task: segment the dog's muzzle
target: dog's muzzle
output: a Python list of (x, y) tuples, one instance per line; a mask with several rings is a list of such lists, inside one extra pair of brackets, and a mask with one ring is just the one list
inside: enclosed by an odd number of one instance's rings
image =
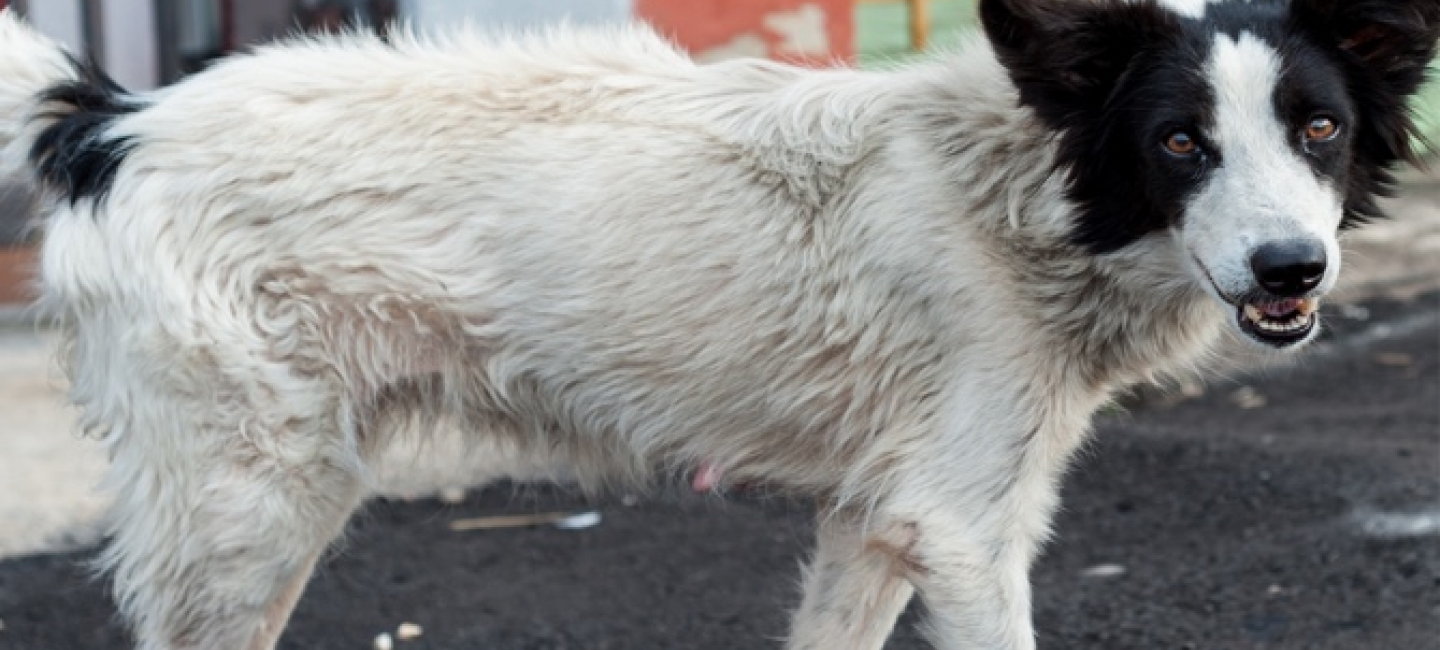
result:
[(1323, 281), (1327, 268), (1326, 250), (1320, 243), (1307, 240), (1290, 240), (1264, 244), (1251, 253), (1250, 264), (1256, 285), (1262, 289), (1266, 297), (1239, 305), (1238, 315), (1241, 329), (1260, 342), (1279, 347), (1285, 347), (1303, 342), (1312, 334), (1318, 321), (1318, 298), (1308, 297)]

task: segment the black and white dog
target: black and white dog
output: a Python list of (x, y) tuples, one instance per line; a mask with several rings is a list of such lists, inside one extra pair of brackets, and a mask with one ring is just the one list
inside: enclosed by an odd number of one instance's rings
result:
[(72, 397), (113, 456), (111, 543), (106, 557), (121, 607), (144, 649), (271, 649), (320, 554), (365, 495), (375, 454), (399, 438), (457, 425), (480, 443), (546, 457), (597, 484), (702, 466), (705, 476), (770, 483), (822, 500), (818, 544), (789, 642), (791, 650), (878, 650), (912, 593), (924, 599), (932, 642), (942, 649), (1032, 650), (1028, 572), (1057, 504), (1057, 481), (1098, 407), (1123, 386), (1196, 367), (1227, 331), (1273, 348), (1296, 348), (1316, 335), (1318, 303), (1340, 273), (1339, 232), (1370, 219), (1415, 134), (1406, 107), (1435, 51), (1440, 15), (1437, 0), (981, 0), (985, 36), (958, 52), (894, 72), (810, 71), (755, 60), (698, 66), (642, 27), (502, 39), (463, 33), (437, 39), (351, 35), (295, 40), (236, 57), (158, 93), (128, 94), (7, 14), (0, 15), (0, 143), (6, 165), (27, 169), (45, 192), (43, 300), (63, 318)]

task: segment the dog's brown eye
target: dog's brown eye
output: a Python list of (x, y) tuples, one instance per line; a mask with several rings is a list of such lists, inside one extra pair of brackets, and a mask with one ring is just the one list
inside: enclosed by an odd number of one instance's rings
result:
[(1179, 156), (1189, 156), (1195, 154), (1199, 149), (1199, 145), (1192, 136), (1185, 132), (1176, 132), (1168, 136), (1164, 144), (1166, 150), (1172, 154)]
[(1328, 117), (1316, 117), (1309, 122), (1305, 130), (1305, 136), (1308, 141), (1315, 142), (1329, 141), (1336, 137), (1339, 131), (1339, 125), (1332, 119)]

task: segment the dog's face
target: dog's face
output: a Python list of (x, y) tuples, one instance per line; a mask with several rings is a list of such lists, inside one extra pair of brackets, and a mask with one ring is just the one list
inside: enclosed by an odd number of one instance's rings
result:
[(1335, 284), (1341, 262), (1337, 231), (1380, 215), (1375, 201), (1392, 183), (1386, 169), (1411, 155), (1414, 128), (1406, 103), (1419, 87), (1440, 37), (1440, 0), (1091, 0), (983, 0), (980, 10), (991, 42), (1020, 90), (1021, 100), (1058, 133), (1060, 163), (1068, 175), (1070, 197), (1081, 208), (1072, 239), (1097, 255), (1121, 250), (1156, 232), (1169, 231), (1191, 265), (1195, 281), (1236, 310), (1236, 325), (1252, 339), (1274, 347), (1296, 346), (1315, 336), (1318, 300)]

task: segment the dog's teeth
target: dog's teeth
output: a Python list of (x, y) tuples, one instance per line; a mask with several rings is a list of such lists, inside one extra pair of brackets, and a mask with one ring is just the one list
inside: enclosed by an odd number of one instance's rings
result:
[(1266, 318), (1254, 318), (1254, 314), (1247, 310), (1247, 317), (1251, 317), (1256, 327), (1267, 332), (1281, 334), (1298, 332), (1309, 326), (1312, 320), (1309, 315), (1299, 314), (1287, 320), (1282, 322)]
[(1298, 310), (1302, 315), (1307, 316), (1317, 311), (1319, 306), (1319, 300), (1315, 298), (1308, 298), (1301, 301), (1298, 307)]
[(1246, 318), (1255, 323), (1260, 324), (1264, 324), (1264, 318), (1260, 309), (1252, 304), (1245, 304), (1243, 308)]

